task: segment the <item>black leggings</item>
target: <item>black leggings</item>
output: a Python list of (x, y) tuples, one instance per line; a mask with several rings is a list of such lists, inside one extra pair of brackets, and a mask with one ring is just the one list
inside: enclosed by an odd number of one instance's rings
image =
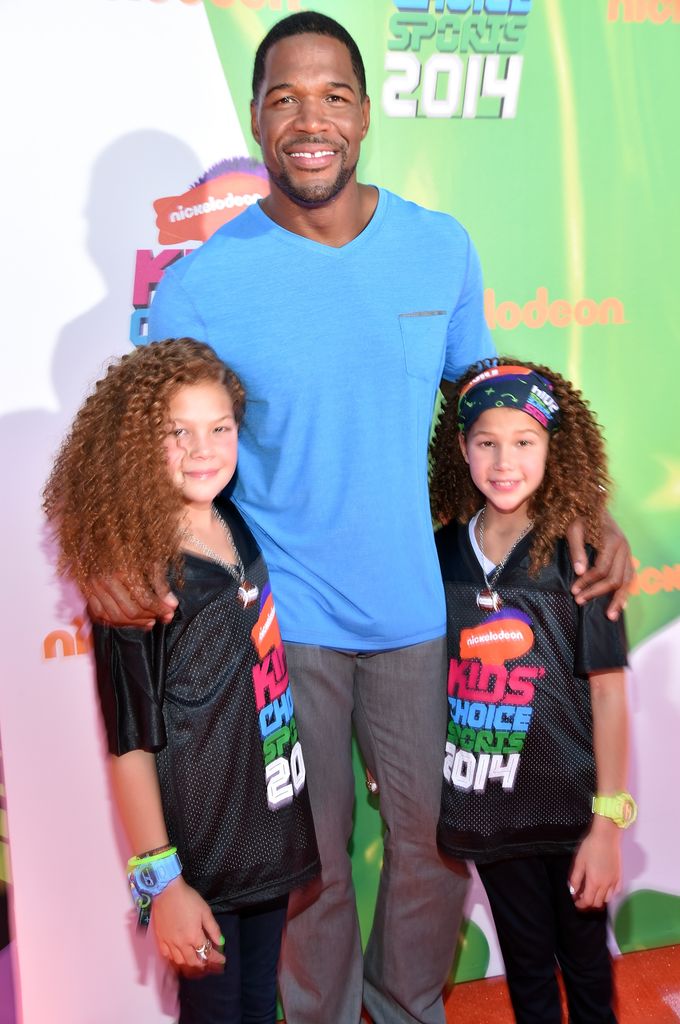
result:
[(215, 917), (226, 940), (224, 950), (226, 961), (223, 971), (207, 973), (203, 976), (188, 978), (180, 975), (179, 984), (180, 1015), (178, 1024), (276, 1024), (277, 967), (288, 901), (286, 897), (280, 900), (258, 905), (236, 913), (216, 913)]
[(582, 911), (576, 909), (568, 887), (568, 877), (572, 859), (571, 855), (548, 855), (501, 861), (477, 867), (489, 900), (505, 965), (507, 981), (517, 1024), (561, 1024), (562, 1018), (555, 967), (557, 962), (561, 968), (566, 991), (570, 1024), (617, 1024), (612, 1008), (611, 962), (606, 943), (607, 929), (606, 909)]

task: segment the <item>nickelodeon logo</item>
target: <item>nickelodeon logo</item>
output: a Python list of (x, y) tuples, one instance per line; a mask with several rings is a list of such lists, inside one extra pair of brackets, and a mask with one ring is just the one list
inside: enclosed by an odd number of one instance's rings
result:
[(523, 306), (511, 301), (504, 301), (496, 305), (495, 291), (490, 288), (485, 289), (484, 304), (485, 318), (490, 329), (513, 330), (521, 324), (529, 328), (536, 329), (549, 324), (562, 329), (575, 323), (581, 326), (591, 326), (595, 324), (622, 324), (626, 322), (623, 303), (617, 298), (606, 298), (599, 303), (589, 298), (582, 299), (573, 304), (564, 299), (549, 300), (547, 287), (537, 287), (535, 298), (529, 301)]
[(619, 14), (623, 15), (622, 22), (633, 23), (641, 23), (647, 21), (657, 24), (661, 24), (670, 20), (680, 23), (680, 0), (609, 0), (607, 14), (607, 20), (613, 22), (618, 20)]
[(181, 195), (160, 198), (153, 203), (159, 235), (159, 242), (163, 245), (173, 245), (182, 244), (190, 240), (203, 241), (210, 237), (217, 229), (240, 213), (243, 209), (256, 203), (270, 192), (267, 177), (249, 170), (237, 169), (212, 177), (197, 183)]
[(478, 658), (484, 665), (501, 666), (508, 660), (517, 658), (531, 649), (534, 642), (534, 635), (526, 616), (515, 609), (507, 609), (491, 616), (482, 624), (472, 628), (462, 629), (460, 639), (460, 659)]
[(43, 659), (49, 660), (61, 657), (68, 657), (88, 654), (92, 648), (91, 632), (89, 626), (89, 622), (84, 616), (76, 616), (71, 623), (73, 630), (59, 629), (51, 632), (43, 639)]
[(261, 661), (265, 658), (267, 654), (282, 643), (271, 590), (267, 588), (266, 596), (262, 604), (258, 619), (251, 632), (251, 638)]
[(663, 592), (669, 593), (680, 590), (680, 563), (673, 566), (664, 565), (660, 568), (654, 567), (647, 567), (639, 569), (641, 563), (637, 559), (633, 559), (633, 565), (636, 572), (630, 585), (629, 592), (631, 596), (638, 596), (642, 593), (649, 595), (653, 595)]

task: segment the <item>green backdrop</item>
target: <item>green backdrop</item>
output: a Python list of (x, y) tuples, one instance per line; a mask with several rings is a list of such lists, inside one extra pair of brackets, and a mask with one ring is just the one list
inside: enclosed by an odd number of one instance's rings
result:
[[(627, 613), (630, 643), (640, 644), (679, 616), (680, 570), (677, 559), (680, 482), (675, 391), (679, 346), (676, 240), (680, 237), (678, 190), (678, 56), (680, 4), (672, 0), (316, 0), (311, 6), (340, 20), (356, 38), (365, 59), (373, 123), (361, 157), (360, 179), (385, 186), (421, 204), (453, 213), (472, 234), (485, 272), (487, 314), (499, 351), (541, 361), (567, 375), (585, 391), (606, 431), (616, 487), (611, 509), (630, 540), (639, 567)], [(252, 54), (264, 33), (278, 18), (301, 7), (299, 0), (203, 0), (218, 52), (253, 158), (260, 152), (250, 137), (249, 109)], [(620, 907), (614, 924), (621, 949), (680, 940), (679, 897), (647, 891), (632, 893)], [(381, 857), (380, 818), (362, 786), (362, 771), (357, 757), (358, 794), (353, 855), (362, 931), (367, 936)], [(485, 940), (472, 925), (458, 969), (458, 978), (484, 973), (488, 959)]]

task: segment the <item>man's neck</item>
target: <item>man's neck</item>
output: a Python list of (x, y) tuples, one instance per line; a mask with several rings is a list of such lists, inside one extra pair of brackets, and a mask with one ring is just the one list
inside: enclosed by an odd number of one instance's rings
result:
[(263, 211), (269, 218), (287, 230), (325, 245), (339, 248), (350, 242), (364, 230), (374, 214), (378, 200), (378, 189), (360, 184), (354, 180), (349, 182), (341, 192), (331, 200), (317, 206), (304, 206), (295, 202), (274, 184), (270, 193), (260, 204)]

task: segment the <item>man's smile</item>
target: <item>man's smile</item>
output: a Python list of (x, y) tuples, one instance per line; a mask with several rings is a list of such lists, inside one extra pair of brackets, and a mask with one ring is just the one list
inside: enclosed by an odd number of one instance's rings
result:
[(334, 156), (334, 150), (320, 150), (318, 151), (294, 151), (287, 154), (288, 156), (296, 158), (319, 159), (328, 156)]

